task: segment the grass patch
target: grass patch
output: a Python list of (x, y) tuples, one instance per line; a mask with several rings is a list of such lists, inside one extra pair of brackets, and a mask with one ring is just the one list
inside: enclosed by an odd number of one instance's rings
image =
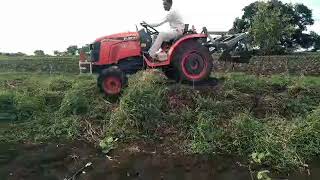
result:
[(85, 92), (83, 92), (79, 90), (74, 90), (67, 92), (60, 106), (59, 113), (65, 116), (74, 115), (82, 115), (87, 113), (89, 108), (89, 102), (84, 93)]
[(51, 79), (51, 80), (49, 84), (49, 90), (54, 91), (65, 91), (69, 90), (72, 86), (72, 82), (68, 80), (64, 77), (57, 77), (59, 78), (55, 78)]
[(222, 123), (213, 118), (209, 118), (207, 113), (203, 118), (203, 114), (200, 114), (193, 131), (193, 137), (191, 141), (191, 149), (193, 153), (226, 154), (237, 155), (240, 157), (249, 157), (253, 154), (264, 154), (264, 158), (259, 165), (263, 165), (268, 168), (282, 172), (293, 170), (297, 168), (306, 168), (305, 164), (314, 157), (320, 153), (320, 144), (318, 139), (319, 131), (319, 118), (314, 115), (310, 116), (307, 120), (308, 123), (289, 122), (277, 117), (265, 119), (265, 122), (260, 121), (251, 116), (246, 114), (235, 117), (230, 121), (226, 123)]
[(14, 95), (12, 92), (4, 91), (0, 91), (0, 121), (11, 121), (16, 119), (16, 107), (14, 101)]
[(318, 156), (320, 153), (320, 137), (319, 139), (320, 131), (320, 107), (317, 108), (317, 109), (304, 120), (299, 120), (293, 132), (293, 136), (290, 139), (293, 145), (293, 148), (297, 150), (297, 153), (303, 157), (305, 159), (310, 160), (314, 157)]
[(25, 94), (21, 94), (17, 93), (15, 96), (15, 103), (17, 111), (16, 116), (17, 114), (17, 120), (21, 121), (25, 121), (29, 120), (38, 113), (44, 111), (45, 107), (45, 103), (43, 98), (40, 96), (30, 96)]
[[(1, 113), (2, 119), (7, 118), (10, 116), (16, 123), (8, 124), (10, 130), (5, 129), (1, 129), (0, 139), (4, 141), (16, 142), (33, 141), (47, 141), (53, 139), (67, 139), (79, 137), (83, 135), (83, 127), (85, 122), (92, 123), (92, 126), (100, 126), (105, 123), (105, 114), (109, 113), (108, 105), (99, 94), (95, 83), (95, 78), (91, 76), (69, 76), (67, 77), (54, 75), (54, 76), (34, 74), (28, 74), (18, 75), (9, 73), (5, 78), (0, 78), (2, 85), (0, 89)], [(99, 114), (92, 112), (99, 112)]]
[(225, 78), (225, 85), (227, 89), (234, 89), (241, 92), (246, 93), (253, 93), (260, 94), (269, 91), (269, 89), (265, 79), (259, 78), (253, 75), (247, 75), (243, 73), (239, 73), (235, 74), (231, 74), (224, 77)]
[(262, 167), (282, 172), (286, 172), (299, 168), (307, 168), (306, 164), (314, 157), (319, 155), (320, 142), (318, 136), (320, 128), (318, 121), (320, 116), (318, 108), (320, 104), (319, 98), (320, 96), (317, 78), (304, 76), (300, 77), (279, 76), (263, 77), (249, 76), (242, 74), (223, 75), (224, 82), (224, 86), (220, 89), (211, 97), (200, 95), (196, 97), (197, 106), (193, 111), (195, 119), (195, 123), (190, 125), (190, 147), (192, 153), (209, 154), (227, 154), (236, 155), (242, 157), (248, 157), (248, 163), (252, 161), (251, 158), (253, 154), (263, 155), (256, 168)]

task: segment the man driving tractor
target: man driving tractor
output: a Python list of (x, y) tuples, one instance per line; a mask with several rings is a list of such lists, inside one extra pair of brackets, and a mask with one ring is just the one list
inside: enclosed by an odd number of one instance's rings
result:
[(161, 46), (164, 41), (169, 41), (178, 38), (178, 37), (183, 35), (183, 33), (185, 25), (181, 16), (177, 10), (172, 7), (174, 1), (170, 0), (163, 0), (163, 6), (165, 11), (168, 11), (168, 13), (162, 22), (149, 24), (152, 27), (157, 27), (162, 25), (166, 23), (169, 23), (171, 29), (165, 32), (160, 32), (155, 41), (151, 47), (149, 51), (149, 55), (152, 59), (156, 60), (160, 60), (157, 55), (157, 53), (159, 50)]
[[(229, 59), (238, 58), (241, 54), (232, 55), (239, 45), (243, 46), (242, 41), (246, 41), (247, 33), (235, 34), (231, 34), (224, 38), (214, 39), (208, 35), (208, 30), (204, 27), (202, 33), (198, 33), (193, 29), (189, 30), (187, 25), (185, 25), (179, 13), (172, 8), (172, 0), (163, 0), (163, 7), (169, 13), (161, 23), (150, 25), (144, 22), (140, 24), (143, 28), (134, 32), (126, 32), (113, 34), (97, 38), (90, 46), (90, 57), (87, 62), (79, 61), (80, 70), (87, 70), (82, 65), (87, 66), (89, 61), (90, 72), (94, 71), (98, 73), (97, 84), (100, 90), (109, 96), (120, 95), (122, 91), (127, 85), (128, 79), (128, 75), (134, 74), (141, 70), (148, 68), (156, 68), (161, 69), (168, 79), (181, 83), (191, 83), (202, 82), (209, 78), (213, 68), (213, 61), (212, 53), (226, 52)], [(170, 30), (159, 33), (155, 27), (165, 24), (169, 22)], [(161, 48), (160, 54), (156, 52)], [(153, 43), (155, 35), (157, 37)], [(251, 58), (249, 55), (245, 58)], [(209, 51), (210, 47), (213, 50)], [(241, 52), (248, 54), (245, 51)], [(162, 62), (155, 62), (156, 60)]]

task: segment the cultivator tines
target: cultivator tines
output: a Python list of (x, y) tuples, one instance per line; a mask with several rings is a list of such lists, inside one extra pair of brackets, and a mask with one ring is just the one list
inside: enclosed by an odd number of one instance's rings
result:
[(219, 31), (215, 32), (211, 31), (207, 32), (209, 41), (205, 44), (209, 49), (210, 53), (214, 55), (215, 54), (219, 56), (218, 60), (221, 61), (228, 61), (240, 63), (248, 63), (250, 59), (252, 56), (252, 50), (248, 40), (248, 33), (229, 34), (228, 32)]

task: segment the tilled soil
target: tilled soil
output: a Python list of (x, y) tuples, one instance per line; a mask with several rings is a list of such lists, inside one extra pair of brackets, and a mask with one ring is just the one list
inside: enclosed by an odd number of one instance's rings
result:
[[(61, 180), (65, 179), (94, 180), (150, 180), (190, 180), (194, 179), (199, 180), (219, 179), (226, 180), (243, 180), (252, 179), (247, 167), (240, 164), (236, 159), (229, 157), (223, 157), (209, 158), (209, 156), (185, 155), (172, 153), (170, 154), (155, 146), (149, 146), (141, 144), (124, 144), (120, 146), (108, 156), (105, 155), (91, 145), (81, 142), (73, 142), (71, 143), (55, 143), (35, 145), (30, 144), (14, 145), (2, 144), (0, 152), (0, 179), (17, 180)], [(310, 175), (297, 173), (287, 179), (316, 179), (320, 177), (319, 168), (316, 168)], [(83, 167), (89, 163), (93, 164), (86, 168)]]

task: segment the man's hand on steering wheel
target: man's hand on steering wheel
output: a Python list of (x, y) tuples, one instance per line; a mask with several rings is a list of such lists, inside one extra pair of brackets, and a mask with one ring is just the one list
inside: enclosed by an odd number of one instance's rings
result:
[(159, 33), (156, 29), (148, 24), (144, 21), (141, 23), (139, 24), (144, 27), (147, 31), (149, 33), (152, 35), (158, 35)]
[(141, 24), (141, 26), (146, 27), (144, 26), (148, 26), (148, 25), (145, 21), (143, 21), (139, 24)]

